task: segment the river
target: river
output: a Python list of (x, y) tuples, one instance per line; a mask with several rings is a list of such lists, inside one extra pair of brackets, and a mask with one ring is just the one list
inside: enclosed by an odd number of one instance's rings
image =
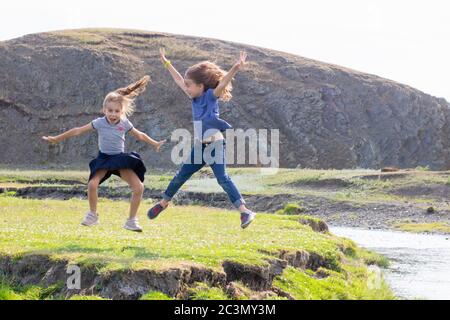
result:
[(418, 234), (395, 231), (375, 230), (371, 230), (343, 227), (330, 227), (330, 230), (333, 234), (351, 239), (360, 246), (381, 254), (388, 258), (391, 263), (388, 269), (383, 269), (384, 277), (398, 297), (405, 299), (421, 299), (446, 300), (450, 299), (450, 236), (438, 235)]

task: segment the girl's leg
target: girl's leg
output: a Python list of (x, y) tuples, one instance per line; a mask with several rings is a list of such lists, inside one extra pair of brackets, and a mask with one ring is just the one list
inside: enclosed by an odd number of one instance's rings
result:
[(230, 200), (237, 209), (242, 212), (246, 210), (245, 202), (233, 181), (226, 172), (226, 168), (225, 164), (219, 164), (213, 163), (211, 167), (217, 180), (219, 184), (222, 188), (227, 194)]
[(98, 192), (98, 187), (101, 180), (106, 174), (108, 170), (103, 169), (99, 170), (98, 170), (88, 183), (88, 198), (89, 202), (90, 212), (95, 213), (97, 214)]
[(172, 198), (185, 182), (190, 179), (193, 174), (201, 169), (205, 164), (202, 156), (202, 163), (195, 164), (194, 159), (194, 149), (192, 149), (190, 157), (191, 159), (190, 163), (184, 163), (181, 168), (176, 174), (169, 184), (166, 190), (163, 195), (163, 199), (159, 202), (165, 209)]
[(169, 204), (172, 198), (183, 184), (196, 172), (202, 168), (205, 164), (189, 164), (185, 163), (177, 173), (169, 184), (169, 185), (163, 195), (163, 199), (157, 204), (151, 208), (149, 210), (147, 214), (150, 219), (154, 219), (159, 216), (159, 215)]
[[(247, 208), (245, 206), (245, 202), (233, 181), (229, 176), (226, 171), (225, 145), (225, 141), (215, 141), (215, 148), (212, 152), (212, 156), (215, 157), (216, 153), (220, 159), (220, 161), (216, 161), (210, 165), (219, 184), (222, 188), (227, 194), (230, 200), (233, 204), (240, 212), (244, 212)], [(218, 153), (215, 152), (218, 151)]]
[(243, 229), (247, 228), (254, 219), (256, 214), (250, 210), (246, 208), (244, 200), (233, 182), (226, 172), (226, 161), (221, 161), (218, 163), (215, 162), (210, 165), (215, 175), (218, 182), (226, 193), (233, 204), (240, 212), (241, 226)]
[(174, 177), (169, 184), (169, 185), (163, 195), (163, 199), (159, 202), (164, 208), (168, 205), (172, 198), (185, 182), (190, 179), (193, 174), (201, 169), (205, 165), (201, 164), (183, 164), (181, 168)]
[(134, 219), (136, 217), (137, 213), (142, 197), (144, 190), (144, 186), (143, 184), (133, 170), (129, 169), (120, 169), (120, 174), (121, 178), (127, 182), (132, 190), (132, 194), (130, 206), (129, 217), (130, 219)]

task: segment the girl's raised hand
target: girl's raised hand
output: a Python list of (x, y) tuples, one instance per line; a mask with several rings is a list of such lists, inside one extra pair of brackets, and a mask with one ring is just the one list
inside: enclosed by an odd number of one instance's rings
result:
[(155, 147), (156, 152), (160, 152), (160, 149), (162, 145), (166, 142), (166, 140), (162, 140), (158, 142), (157, 143), (154, 147)]
[(160, 54), (160, 57), (161, 61), (163, 64), (167, 62), (167, 58), (165, 56), (165, 49), (161, 47), (159, 50)]
[(236, 64), (239, 68), (243, 68), (246, 64), (247, 54), (245, 51), (241, 51), (240, 53), (240, 57), (237, 63)]
[(59, 142), (55, 137), (51, 136), (43, 136), (42, 139), (50, 143), (55, 144), (59, 143)]

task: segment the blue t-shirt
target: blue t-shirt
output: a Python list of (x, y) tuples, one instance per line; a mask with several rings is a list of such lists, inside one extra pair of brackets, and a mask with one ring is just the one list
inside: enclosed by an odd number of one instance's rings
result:
[[(213, 135), (219, 131), (223, 132), (228, 129), (232, 128), (232, 126), (224, 120), (219, 118), (219, 109), (218, 98), (214, 94), (214, 89), (210, 88), (204, 94), (199, 97), (192, 99), (192, 111), (194, 123), (194, 135), (197, 137), (200, 133), (200, 128), (198, 127), (201, 123), (201, 132), (202, 136), (201, 140), (205, 139)], [(204, 135), (207, 130), (209, 130), (207, 134)]]

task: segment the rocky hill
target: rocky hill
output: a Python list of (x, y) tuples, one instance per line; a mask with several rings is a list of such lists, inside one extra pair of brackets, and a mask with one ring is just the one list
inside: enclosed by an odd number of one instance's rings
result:
[[(155, 138), (167, 138), (175, 128), (192, 128), (190, 102), (176, 86), (159, 61), (157, 48), (164, 46), (173, 64), (182, 72), (196, 62), (207, 59), (215, 61), (225, 68), (229, 69), (242, 49), (248, 51), (250, 63), (246, 71), (238, 74), (235, 81), (234, 97), (231, 102), (222, 105), (223, 118), (238, 128), (255, 128), (280, 129), (280, 164), (284, 167), (337, 168), (378, 168), (384, 166), (412, 167), (429, 165), (432, 169), (450, 169), (449, 118), (449, 103), (402, 84), (346, 68), (276, 51), (218, 40), (131, 30), (84, 29), (34, 34), (0, 43), (0, 163), (10, 165), (40, 165), (53, 164), (84, 165), (97, 154), (96, 134), (71, 139), (57, 146), (50, 146), (40, 140), (43, 134), (55, 134), (69, 128), (87, 123), (99, 115), (103, 98), (110, 91), (137, 79), (145, 74), (150, 74), (153, 80), (149, 90), (136, 101), (137, 111), (130, 119), (137, 127)], [(127, 147), (140, 153), (149, 167), (174, 168), (170, 160), (170, 145), (159, 156), (149, 147), (129, 137)]]

